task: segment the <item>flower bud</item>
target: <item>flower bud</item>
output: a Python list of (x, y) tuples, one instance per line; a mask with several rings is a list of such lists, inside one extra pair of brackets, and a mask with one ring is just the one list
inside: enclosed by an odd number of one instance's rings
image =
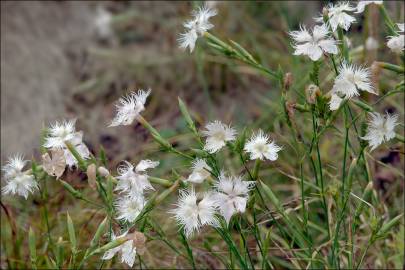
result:
[(305, 91), (307, 103), (311, 104), (315, 104), (316, 103), (316, 99), (319, 95), (320, 97), (320, 92), (319, 87), (313, 84), (309, 85), (305, 90)]
[(291, 73), (290, 72), (285, 74), (284, 79), (283, 86), (285, 90), (289, 90), (290, 86), (291, 86), (293, 81), (293, 77)]
[(109, 170), (102, 166), (99, 166), (97, 170), (100, 175), (100, 176), (105, 177), (109, 176), (110, 174)]
[(96, 177), (96, 165), (93, 163), (87, 167), (87, 173), (89, 186), (94, 190), (95, 190), (97, 186)]
[(322, 11), (322, 13), (324, 21), (326, 21), (327, 20), (329, 16), (329, 12), (327, 7), (324, 7)]

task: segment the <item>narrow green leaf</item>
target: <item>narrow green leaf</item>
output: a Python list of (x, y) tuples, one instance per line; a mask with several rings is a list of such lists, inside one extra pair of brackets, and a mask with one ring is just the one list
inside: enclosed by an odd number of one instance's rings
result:
[(232, 40), (230, 40), (230, 41), (235, 48), (238, 53), (243, 57), (249, 61), (253, 62), (254, 64), (258, 64), (258, 63), (249, 52), (245, 49), (239, 44), (236, 42)]
[(74, 254), (77, 252), (77, 245), (75, 233), (74, 225), (70, 216), (68, 212), (67, 213), (67, 224), (69, 237), (71, 245), (73, 255)]
[(185, 104), (180, 97), (178, 97), (178, 101), (180, 110), (187, 124), (189, 129), (195, 134), (198, 135), (198, 133), (193, 120), (192, 119), (190, 114)]
[(37, 259), (36, 248), (36, 244), (35, 235), (31, 227), (29, 229), (29, 247), (30, 253), (31, 265), (33, 269), (37, 269), (37, 264), (36, 266)]

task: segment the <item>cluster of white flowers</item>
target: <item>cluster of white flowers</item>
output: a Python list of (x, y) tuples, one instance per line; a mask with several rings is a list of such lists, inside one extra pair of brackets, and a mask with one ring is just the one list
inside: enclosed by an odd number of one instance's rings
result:
[(186, 28), (186, 32), (181, 34), (178, 40), (180, 48), (185, 49), (188, 47), (191, 53), (194, 50), (195, 44), (198, 38), (198, 36), (202, 36), (205, 32), (212, 28), (214, 25), (209, 22), (209, 19), (217, 14), (217, 9), (212, 9), (207, 5), (205, 5), (192, 12), (193, 18), (182, 25)]
[(21, 155), (15, 155), (14, 157), (10, 157), (7, 163), (2, 169), (4, 173), (4, 178), (6, 182), (5, 186), (2, 189), (2, 193), (5, 194), (17, 195), (22, 196), (27, 200), (29, 193), (33, 193), (34, 191), (38, 189), (38, 185), (36, 181), (34, 176), (28, 171), (23, 171), (23, 169), (26, 165), (27, 161), (25, 161)]
[(83, 142), (83, 131), (76, 132), (75, 127), (76, 119), (65, 121), (60, 122), (56, 121), (55, 123), (51, 125), (48, 131), (48, 136), (45, 138), (44, 147), (51, 150), (63, 149), (66, 163), (70, 167), (77, 166), (78, 162), (68, 148), (66, 144), (69, 143), (74, 147), (81, 158), (86, 159), (90, 158), (90, 153), (87, 147)]
[(180, 196), (175, 209), (170, 212), (174, 214), (177, 221), (184, 229), (186, 236), (189, 237), (195, 232), (205, 225), (215, 226), (219, 226), (219, 223), (217, 215), (218, 213), (223, 216), (227, 224), (235, 213), (244, 213), (245, 211), (250, 189), (254, 186), (254, 181), (243, 181), (241, 176), (228, 176), (222, 171), (215, 185), (213, 190), (203, 194), (196, 193), (193, 186), (190, 190), (185, 189), (180, 191)]
[(404, 49), (405, 36), (404, 35), (404, 23), (400, 24), (397, 24), (399, 30), (396, 34), (398, 35), (394, 36), (390, 36), (388, 39), (387, 46), (394, 52), (399, 53), (403, 51)]
[[(160, 162), (148, 160), (142, 160), (134, 167), (129, 161), (124, 161), (124, 163), (117, 168), (118, 175), (116, 178), (118, 181), (114, 191), (118, 191), (117, 198), (115, 201), (115, 208), (118, 214), (115, 219), (130, 223), (135, 221), (138, 216), (142, 211), (147, 201), (146, 201), (144, 192), (147, 190), (152, 190), (154, 189), (148, 179), (148, 175), (146, 174), (146, 170), (157, 167)], [(136, 255), (136, 247), (134, 247), (131, 239), (120, 246), (109, 250), (104, 254), (103, 259), (106, 260), (110, 259), (119, 251), (121, 251), (121, 260), (132, 267), (134, 263)], [(125, 233), (119, 237), (125, 236), (127, 234)]]
[[(236, 130), (229, 126), (228, 126), (217, 120), (209, 123), (204, 127), (207, 129), (202, 131), (202, 134), (207, 137), (206, 142), (203, 149), (212, 154), (217, 152), (226, 145), (227, 142), (235, 141), (237, 133)], [(244, 150), (250, 154), (250, 160), (261, 159), (267, 159), (272, 161), (276, 160), (278, 157), (277, 151), (278, 153), (282, 148), (276, 145), (274, 141), (269, 142), (270, 138), (260, 130), (257, 134), (253, 134), (249, 141), (246, 144)]]

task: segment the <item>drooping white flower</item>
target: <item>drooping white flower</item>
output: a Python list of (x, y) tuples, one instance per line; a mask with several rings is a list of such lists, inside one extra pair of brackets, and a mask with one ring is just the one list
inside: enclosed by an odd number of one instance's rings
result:
[(198, 232), (201, 227), (205, 225), (218, 226), (218, 221), (215, 216), (216, 210), (216, 202), (213, 197), (212, 193), (206, 193), (201, 200), (198, 200), (198, 194), (195, 193), (194, 188), (189, 189), (191, 190), (181, 190), (179, 195), (179, 199), (176, 205), (178, 207), (171, 211), (175, 216), (175, 218), (179, 224), (184, 227), (184, 230), (187, 237), (189, 237), (196, 231)]
[(343, 99), (341, 98), (336, 94), (332, 94), (331, 97), (329, 104), (330, 110), (333, 111), (337, 110), (340, 106), (341, 102), (342, 104)]
[(323, 53), (338, 54), (338, 49), (336, 45), (336, 41), (328, 35), (328, 28), (324, 25), (316, 25), (313, 29), (311, 34), (305, 27), (301, 27), (300, 31), (294, 31), (290, 32), (290, 36), (294, 39), (295, 43), (294, 45), (295, 50), (294, 55), (307, 55), (312, 61), (316, 61), (322, 57)]
[(211, 167), (208, 165), (204, 159), (197, 159), (193, 161), (192, 166), (193, 171), (189, 176), (187, 180), (188, 182), (197, 183), (201, 183), (210, 176)]
[(278, 159), (278, 152), (283, 148), (279, 146), (273, 141), (271, 141), (268, 135), (264, 134), (261, 129), (257, 134), (253, 134), (249, 141), (244, 145), (244, 150), (250, 154), (250, 160), (259, 159), (263, 160), (266, 159), (273, 161)]
[[(115, 255), (116, 253), (120, 252), (121, 254), (121, 261), (122, 263), (126, 263), (128, 266), (132, 267), (135, 261), (136, 255), (136, 248), (133, 244), (133, 240), (128, 240), (121, 245), (117, 247), (111, 249), (105, 252), (102, 258), (104, 260), (108, 260), (112, 259)], [(127, 235), (127, 231), (118, 237), (113, 234), (112, 236), (112, 240), (116, 240), (118, 238), (124, 237)]]
[(404, 23), (400, 24), (397, 24), (399, 31), (395, 34), (398, 34), (396, 36), (392, 36), (388, 37), (388, 40), (387, 45), (393, 52), (398, 53), (402, 52), (404, 50), (405, 42), (405, 38), (404, 34), (400, 34), (401, 32), (403, 33), (404, 31)]
[(83, 159), (87, 159), (90, 157), (90, 153), (87, 147), (83, 142), (83, 131), (76, 132), (75, 129), (76, 118), (68, 121), (65, 120), (61, 122), (56, 121), (55, 123), (50, 126), (48, 135), (45, 139), (44, 147), (50, 149), (63, 149), (66, 161), (66, 164), (70, 167), (77, 165), (79, 163), (67, 147), (65, 143), (70, 143), (74, 147), (78, 153)]
[(146, 202), (142, 194), (139, 194), (135, 196), (124, 196), (117, 199), (115, 203), (118, 214), (117, 218), (118, 220), (122, 220), (128, 222), (133, 222), (141, 212)]
[[(350, 27), (352, 23), (356, 21), (356, 19), (352, 16), (346, 13), (356, 10), (356, 8), (351, 7), (349, 2), (341, 2), (336, 5), (331, 4), (326, 8), (327, 10), (328, 15), (329, 19), (328, 22), (334, 32), (336, 31), (338, 27), (340, 27), (345, 30), (347, 31)], [(323, 18), (322, 16), (318, 18), (316, 18), (316, 21), (321, 22), (323, 22)]]
[(191, 53), (194, 50), (195, 44), (198, 38), (198, 36), (202, 36), (205, 32), (212, 28), (214, 25), (209, 22), (209, 19), (217, 14), (217, 10), (211, 8), (207, 5), (204, 5), (193, 11), (192, 14), (193, 18), (191, 20), (187, 21), (183, 24), (186, 29), (186, 32), (181, 34), (178, 40), (180, 48), (185, 49), (189, 47)]
[(371, 73), (368, 68), (358, 67), (354, 65), (343, 62), (338, 71), (339, 75), (335, 79), (334, 85), (332, 91), (333, 93), (338, 94), (344, 95), (344, 97), (349, 99), (360, 94), (358, 90), (366, 91), (373, 94), (376, 94), (373, 87), (371, 79)]
[(243, 213), (246, 211), (246, 206), (249, 195), (248, 194), (250, 190), (251, 190), (255, 183), (254, 181), (242, 181), (242, 178), (239, 176), (226, 176), (224, 172), (221, 172), (220, 176), (217, 183), (215, 185), (217, 191), (214, 196), (217, 205), (221, 214), (225, 219), (228, 225), (232, 215), (238, 212)]
[(365, 46), (366, 50), (374, 50), (378, 49), (379, 45), (377, 40), (371, 36), (370, 36), (366, 39)]
[(385, 116), (378, 113), (374, 112), (375, 113), (369, 113), (370, 118), (368, 123), (367, 132), (365, 136), (361, 139), (367, 140), (372, 150), (376, 149), (377, 147), (385, 141), (389, 141), (391, 139), (395, 137), (395, 132), (394, 130), (396, 125), (398, 125), (397, 121), (398, 119), (398, 115), (392, 115), (387, 112)]
[(27, 172), (24, 172), (23, 169), (28, 161), (25, 161), (21, 155), (16, 155), (9, 158), (7, 163), (2, 169), (4, 173), (4, 179), (6, 183), (2, 190), (2, 194), (9, 194), (22, 196), (27, 200), (29, 193), (33, 193), (34, 191), (38, 189), (38, 185), (33, 175)]
[(120, 165), (117, 169), (119, 176), (115, 177), (119, 180), (115, 189), (122, 192), (126, 192), (130, 195), (137, 196), (143, 193), (144, 190), (152, 190), (154, 189), (148, 179), (148, 175), (146, 174), (146, 170), (150, 168), (154, 168), (159, 165), (158, 161), (145, 160), (141, 160), (135, 168), (130, 162), (124, 161), (124, 164)]
[(383, 3), (383, 1), (382, 0), (378, 1), (374, 1), (360, 0), (357, 5), (357, 9), (356, 13), (360, 13), (364, 12), (366, 6), (370, 4), (382, 5)]
[(124, 96), (119, 99), (116, 105), (116, 115), (109, 126), (112, 127), (122, 125), (130, 125), (136, 118), (145, 108), (144, 106), (146, 102), (146, 100), (150, 93), (152, 89), (145, 91), (141, 89), (136, 92), (132, 92)]
[(204, 149), (210, 153), (214, 153), (216, 152), (226, 145), (226, 142), (235, 140), (237, 132), (232, 127), (228, 126), (217, 120), (209, 123), (205, 126), (206, 130), (202, 131), (203, 136), (207, 137), (206, 142)]

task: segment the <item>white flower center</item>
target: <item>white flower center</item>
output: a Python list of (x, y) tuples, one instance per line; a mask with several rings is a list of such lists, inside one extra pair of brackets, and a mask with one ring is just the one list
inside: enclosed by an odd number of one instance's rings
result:
[(218, 131), (214, 133), (212, 137), (213, 137), (217, 140), (220, 141), (224, 141), (225, 139), (225, 133), (222, 131)]

